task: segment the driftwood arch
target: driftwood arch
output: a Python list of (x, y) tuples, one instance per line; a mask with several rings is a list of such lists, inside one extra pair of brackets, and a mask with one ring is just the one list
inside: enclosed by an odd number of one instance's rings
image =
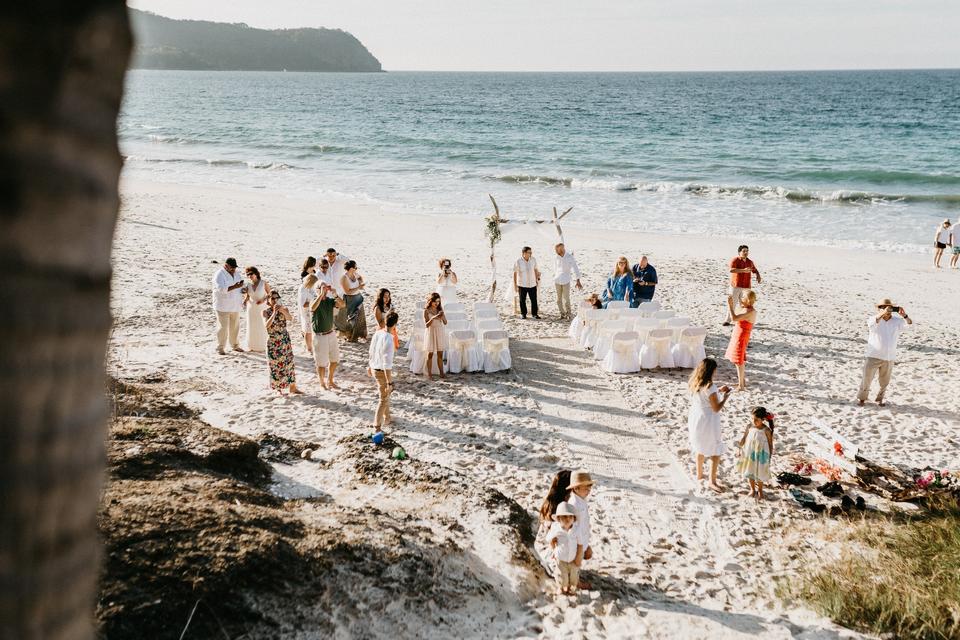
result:
[(497, 273), (495, 257), (495, 247), (501, 238), (500, 225), (509, 224), (547, 224), (552, 222), (559, 238), (559, 243), (565, 243), (560, 221), (573, 210), (572, 206), (559, 214), (557, 207), (552, 207), (552, 217), (548, 219), (530, 219), (512, 220), (501, 217), (499, 206), (492, 194), (488, 194), (495, 212), (487, 218), (488, 224), (495, 229), (495, 233), (489, 233), (490, 245), (491, 283), (488, 298), (488, 302), (494, 302), (497, 286)]

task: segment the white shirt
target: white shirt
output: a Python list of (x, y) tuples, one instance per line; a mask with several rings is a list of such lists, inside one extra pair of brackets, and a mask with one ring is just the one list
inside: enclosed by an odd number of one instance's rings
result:
[[(344, 266), (349, 259), (342, 255), (338, 254), (336, 261), (330, 265), (327, 272), (329, 275), (330, 281), (327, 283), (334, 288), (339, 296), (343, 296), (344, 294), (341, 280), (346, 271)], [(318, 278), (322, 280), (327, 281), (323, 276), (322, 272), (318, 268), (317, 273)]]
[(369, 357), (369, 367), (374, 370), (392, 370), (395, 350), (393, 335), (383, 328), (375, 332), (370, 342)]
[(577, 517), (573, 529), (575, 531), (578, 543), (583, 546), (584, 552), (589, 547), (590, 537), (590, 530), (589, 507), (588, 502), (576, 494), (571, 492), (568, 502), (573, 508)]
[(570, 530), (564, 530), (560, 523), (555, 521), (551, 525), (546, 537), (546, 541), (548, 545), (556, 538), (557, 544), (553, 551), (554, 558), (563, 562), (573, 562), (575, 558), (578, 545), (578, 541), (576, 531), (576, 521)]
[(960, 222), (956, 222), (950, 229), (953, 236), (953, 246), (960, 246)]
[(575, 258), (571, 252), (567, 251), (563, 256), (557, 255), (555, 261), (555, 271), (554, 282), (558, 285), (566, 285), (570, 284), (572, 279), (580, 280), (581, 274)]
[(533, 288), (537, 286), (536, 273), (537, 262), (535, 258), (531, 257), (528, 261), (521, 257), (517, 261), (515, 265), (514, 271), (517, 275), (517, 286), (527, 288)]
[(318, 268), (314, 274), (318, 280), (318, 285), (320, 281), (332, 287), (334, 286), (334, 281), (332, 275), (332, 269), (328, 267), (326, 274), (320, 269)]
[(242, 309), (243, 294), (240, 287), (228, 291), (229, 287), (241, 281), (242, 279), (239, 269), (235, 270), (233, 276), (223, 268), (219, 268), (212, 278), (213, 305), (213, 309), (218, 312), (235, 312), (239, 313)]
[(881, 320), (877, 321), (875, 316), (868, 318), (867, 323), (869, 332), (867, 342), (866, 357), (875, 358), (886, 361), (895, 361), (897, 342), (900, 332), (909, 326), (905, 319), (899, 315), (895, 314), (888, 320)]
[(309, 307), (304, 307), (317, 298), (315, 289), (302, 284), (300, 285), (298, 295), (298, 300), (299, 310), (301, 314), (305, 312), (309, 314)]
[(949, 243), (952, 227), (944, 227), (941, 225), (938, 229), (938, 233), (937, 235), (938, 241), (945, 244)]

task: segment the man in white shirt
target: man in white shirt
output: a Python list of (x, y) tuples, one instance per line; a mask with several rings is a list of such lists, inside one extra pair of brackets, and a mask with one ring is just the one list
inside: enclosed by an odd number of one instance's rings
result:
[(515, 264), (513, 276), (514, 290), (519, 293), (519, 301), (521, 316), (525, 320), (527, 316), (527, 298), (530, 298), (530, 308), (533, 318), (538, 319), (537, 288), (541, 275), (537, 267), (537, 262), (532, 256), (532, 248), (527, 246), (522, 249), (521, 257)]
[(568, 319), (572, 318), (570, 298), (570, 289), (571, 281), (575, 279), (575, 285), (578, 290), (583, 290), (580, 280), (581, 274), (575, 258), (572, 253), (566, 252), (564, 243), (561, 242), (554, 246), (556, 252), (554, 281), (557, 294), (557, 302), (560, 315), (560, 319)]
[(378, 431), (383, 427), (392, 423), (389, 402), (389, 398), (393, 391), (392, 378), (393, 361), (395, 353), (394, 337), (392, 331), (398, 321), (398, 315), (391, 311), (385, 318), (385, 327), (376, 331), (370, 341), (368, 374), (375, 378), (378, 384), (379, 394), (379, 403), (376, 411), (374, 425)]
[[(326, 256), (329, 266), (328, 272), (331, 285), (339, 296), (343, 296), (344, 292), (341, 280), (346, 271), (345, 264), (350, 260), (346, 257), (341, 255), (333, 248), (327, 248)], [(321, 277), (321, 273), (318, 273), (318, 278), (325, 281), (325, 278)]]
[(233, 349), (239, 352), (243, 351), (239, 344), (240, 313), (242, 309), (242, 289), (245, 282), (238, 272), (237, 261), (231, 257), (225, 260), (222, 268), (217, 270), (212, 279), (213, 308), (217, 316), (218, 327), (217, 334), (218, 347), (217, 352), (221, 355), (225, 355), (225, 349), (228, 338)]
[(327, 284), (330, 287), (335, 289), (332, 274), (329, 263), (328, 258), (322, 257), (318, 263), (315, 274), (319, 282)]
[(950, 264), (951, 268), (958, 269), (958, 260), (960, 260), (960, 219), (951, 227), (950, 245), (952, 246), (952, 254)]
[(880, 387), (876, 400), (880, 406), (884, 406), (884, 395), (891, 379), (894, 362), (896, 358), (896, 348), (899, 335), (907, 326), (912, 325), (912, 321), (906, 313), (904, 308), (894, 305), (890, 299), (885, 299), (877, 306), (878, 314), (867, 319), (868, 333), (867, 348), (862, 380), (858, 395), (858, 405), (863, 406), (867, 398), (874, 376), (878, 374)]

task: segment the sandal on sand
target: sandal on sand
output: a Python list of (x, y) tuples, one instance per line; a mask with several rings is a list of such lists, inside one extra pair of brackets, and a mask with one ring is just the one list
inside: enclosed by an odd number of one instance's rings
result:
[(812, 482), (810, 478), (793, 473), (788, 472), (784, 472), (777, 475), (778, 483), (783, 486), (794, 485), (807, 485)]
[(817, 491), (827, 497), (836, 497), (844, 495), (844, 491), (839, 482), (831, 481), (817, 487)]
[(795, 488), (790, 490), (790, 494), (799, 505), (805, 508), (807, 508), (817, 513), (822, 513), (826, 509), (825, 505), (821, 504), (810, 494)]

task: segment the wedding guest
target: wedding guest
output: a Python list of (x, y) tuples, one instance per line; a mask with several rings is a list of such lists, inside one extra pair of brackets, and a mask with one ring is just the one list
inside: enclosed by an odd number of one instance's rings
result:
[(237, 261), (230, 257), (225, 260), (223, 266), (212, 276), (212, 292), (213, 308), (216, 314), (218, 326), (217, 335), (217, 353), (225, 356), (225, 349), (228, 339), (234, 351), (242, 352), (239, 341), (240, 315), (243, 303), (242, 289), (245, 283), (238, 271)]
[(716, 480), (720, 457), (726, 450), (722, 437), (722, 424), (720, 414), (730, 394), (730, 388), (724, 385), (718, 389), (713, 380), (717, 367), (717, 361), (711, 358), (705, 358), (691, 374), (688, 384), (692, 399), (688, 420), (691, 454), (695, 456), (697, 480), (702, 482), (704, 477), (703, 468), (705, 458), (709, 458), (711, 463), (710, 478), (710, 487), (717, 492), (721, 492), (725, 488)]
[(774, 416), (762, 407), (756, 407), (752, 412), (752, 422), (746, 428), (743, 435), (738, 444), (740, 455), (736, 470), (748, 481), (750, 491), (749, 496), (760, 500), (764, 499), (763, 490), (764, 483), (768, 483), (770, 479), (770, 462), (773, 452), (773, 442)]
[(569, 485), (572, 471), (568, 470), (560, 470), (554, 477), (550, 487), (540, 509), (540, 523), (541, 529), (548, 528), (553, 520), (553, 516), (559, 504), (563, 503), (567, 501), (570, 493)]
[(603, 300), (599, 295), (595, 293), (591, 293), (586, 300), (589, 305), (595, 309), (603, 309)]
[(312, 321), (310, 307), (317, 295), (316, 285), (318, 281), (317, 276), (313, 273), (308, 273), (301, 283), (298, 293), (298, 313), (304, 337), (306, 347), (308, 352), (312, 354), (313, 348), (313, 340)]
[(246, 310), (246, 350), (253, 352), (265, 352), (267, 345), (267, 332), (263, 320), (263, 312), (266, 306), (271, 290), (269, 284), (261, 278), (259, 270), (255, 266), (250, 266), (245, 269), (245, 274), (248, 280), (246, 286), (242, 288), (243, 294), (243, 306)]
[(633, 280), (628, 261), (625, 257), (620, 257), (611, 276), (607, 280), (607, 286), (603, 293), (603, 307), (606, 309), (611, 301), (625, 301), (630, 303), (633, 291)]
[(323, 257), (319, 261), (314, 273), (320, 282), (326, 283), (327, 285), (336, 290), (329, 262), (327, 258)]
[(397, 313), (390, 311), (385, 318), (384, 325), (375, 332), (370, 342), (368, 374), (375, 378), (378, 384), (379, 402), (375, 415), (374, 426), (379, 432), (383, 427), (392, 424), (389, 399), (393, 391), (392, 373), (395, 351), (393, 331), (399, 319)]
[(555, 565), (555, 577), (559, 594), (575, 595), (577, 591), (579, 582), (579, 568), (575, 561), (582, 555), (582, 548), (578, 542), (577, 532), (574, 527), (578, 517), (573, 507), (569, 503), (565, 502), (557, 506), (553, 522), (546, 536), (546, 543), (550, 545)]
[(301, 275), (301, 280), (305, 279), (309, 274), (315, 273), (317, 261), (315, 257), (309, 255), (304, 261), (302, 266)]
[(313, 334), (313, 354), (318, 378), (324, 390), (340, 388), (334, 383), (334, 375), (340, 358), (338, 338), (334, 330), (334, 314), (336, 309), (341, 309), (345, 307), (343, 299), (339, 297), (334, 289), (325, 283), (317, 282), (319, 292), (317, 298), (310, 304)]
[[(325, 254), (328, 262), (331, 282), (338, 295), (343, 296), (344, 292), (341, 287), (342, 278), (346, 271), (346, 263), (350, 260), (343, 256), (339, 255), (337, 251), (333, 248), (328, 248)], [(323, 280), (322, 276), (320, 279)]]
[[(579, 570), (584, 560), (589, 560), (593, 558), (592, 548), (590, 544), (590, 519), (588, 498), (594, 483), (589, 473), (583, 470), (579, 470), (571, 473), (571, 480), (568, 486), (570, 492), (568, 500), (576, 515), (576, 527), (578, 550), (574, 563)], [(581, 581), (578, 586), (585, 589), (590, 587)]]
[(366, 317), (363, 307), (363, 299), (362, 290), (366, 287), (363, 278), (357, 271), (356, 261), (350, 260), (343, 264), (344, 272), (339, 282), (345, 305), (338, 313), (336, 319), (337, 328), (349, 342), (356, 342), (367, 337)]
[[(387, 289), (381, 288), (378, 293), (374, 308), (374, 315), (378, 328), (382, 329), (386, 327), (386, 317), (393, 311), (392, 298), (391, 292)], [(395, 348), (399, 348), (399, 335), (395, 324), (391, 329)]]
[(438, 263), (440, 270), (437, 279), (437, 291), (440, 295), (443, 304), (455, 303), (457, 290), (458, 280), (456, 273), (451, 268), (451, 261), (447, 258), (441, 258)]
[(885, 393), (891, 379), (894, 363), (896, 359), (896, 349), (900, 333), (913, 323), (903, 307), (894, 305), (890, 299), (884, 299), (877, 306), (877, 313), (867, 319), (868, 334), (866, 356), (860, 388), (857, 396), (859, 405), (863, 406), (867, 399), (874, 376), (878, 376), (880, 386), (876, 401), (881, 407), (885, 405)]
[(564, 243), (555, 244), (556, 256), (554, 282), (557, 295), (557, 301), (560, 319), (572, 319), (570, 295), (571, 282), (575, 282), (575, 286), (578, 291), (583, 289), (580, 279), (581, 273), (574, 255), (566, 251)]
[(642, 256), (639, 262), (632, 267), (633, 283), (633, 298), (632, 307), (638, 307), (641, 303), (650, 301), (653, 299), (658, 279), (655, 267), (649, 263), (647, 256)]
[(270, 295), (268, 308), (262, 310), (262, 316), (268, 336), (267, 351), (270, 373), (270, 386), (282, 394), (286, 388), (292, 394), (302, 394), (296, 385), (294, 359), (291, 340), (287, 328), (287, 323), (293, 320), (288, 309), (280, 303), (280, 294), (274, 290)]
[(733, 308), (733, 302), (729, 300), (731, 319), (736, 323), (724, 356), (730, 362), (736, 366), (738, 375), (738, 391), (746, 390), (745, 367), (747, 347), (751, 336), (753, 326), (756, 324), (757, 314), (755, 307), (757, 296), (753, 290), (747, 290), (742, 296), (737, 307)]
[[(744, 291), (752, 289), (751, 278), (755, 274), (758, 285), (762, 282), (761, 276), (754, 263), (749, 257), (749, 247), (741, 244), (738, 248), (738, 255), (729, 262), (730, 286), (728, 290), (728, 303), (739, 301)], [(724, 326), (732, 325), (732, 318), (728, 309)]]
[(951, 234), (950, 243), (952, 246), (952, 254), (950, 262), (950, 266), (954, 269), (958, 268), (958, 260), (960, 260), (960, 219), (951, 227)]
[(945, 219), (940, 226), (938, 226), (935, 233), (934, 244), (935, 249), (934, 262), (935, 268), (941, 268), (940, 262), (945, 248), (951, 244), (951, 224), (949, 219)]
[(423, 314), (426, 327), (424, 331), (424, 350), (427, 354), (426, 361), (426, 372), (428, 379), (432, 380), (432, 362), (435, 354), (440, 377), (445, 377), (443, 355), (446, 345), (445, 326), (447, 322), (442, 306), (440, 294), (435, 292), (429, 295)]
[(537, 267), (537, 262), (532, 256), (532, 248), (526, 245), (522, 250), (521, 256), (515, 264), (513, 275), (514, 291), (519, 293), (519, 302), (521, 317), (526, 320), (527, 314), (527, 297), (530, 301), (530, 311), (533, 318), (540, 319), (538, 314), (537, 289), (540, 280), (541, 274)]

